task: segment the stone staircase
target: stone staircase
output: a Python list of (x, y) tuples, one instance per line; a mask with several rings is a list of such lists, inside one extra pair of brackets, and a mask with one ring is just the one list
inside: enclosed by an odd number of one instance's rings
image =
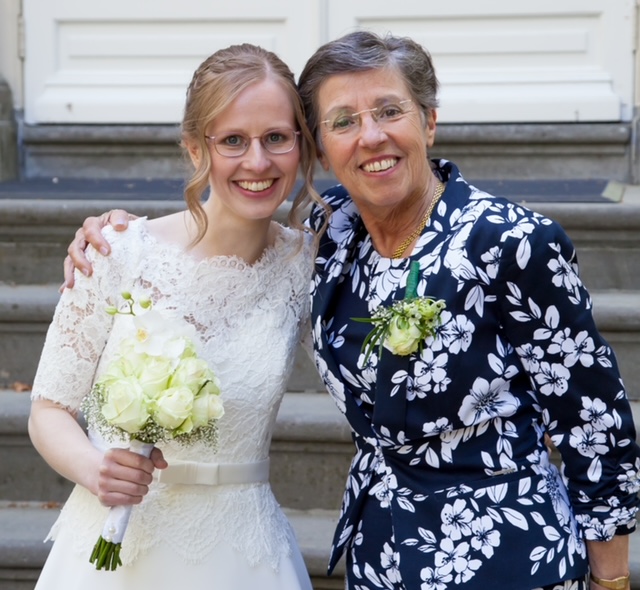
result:
[[(85, 217), (124, 205), (130, 212), (153, 217), (182, 209), (182, 201), (169, 198), (175, 186), (156, 194), (157, 199), (144, 197), (145, 186), (130, 182), (124, 191), (95, 190), (87, 200), (87, 184), (80, 192), (48, 190), (44, 185), (30, 194), (0, 192), (0, 590), (32, 590), (50, 546), (41, 542), (72, 486), (53, 472), (32, 449), (26, 430), (29, 402), (28, 389), (36, 369), (44, 337), (57, 300), (66, 246)], [(295, 369), (279, 414), (272, 446), (272, 483), (276, 496), (293, 524), (316, 590), (343, 588), (341, 565), (331, 578), (325, 576), (328, 552), (352, 449), (348, 426), (329, 399), (304, 352), (295, 358)], [(634, 413), (640, 418), (640, 264), (640, 189), (629, 186), (612, 186), (613, 197), (586, 202), (550, 202), (539, 199), (526, 203), (532, 208), (561, 222), (577, 246), (582, 275), (594, 298), (594, 311), (599, 327), (616, 352), (630, 397), (634, 400)], [(640, 535), (631, 536), (633, 588), (640, 590)], [(282, 220), (286, 215), (286, 206), (279, 213)]]

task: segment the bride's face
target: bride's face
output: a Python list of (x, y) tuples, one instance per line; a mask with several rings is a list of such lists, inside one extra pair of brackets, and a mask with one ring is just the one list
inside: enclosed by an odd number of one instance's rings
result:
[[(291, 192), (295, 184), (300, 158), (300, 143), (294, 110), (286, 90), (276, 79), (267, 78), (248, 87), (226, 108), (206, 130), (212, 165), (210, 175), (211, 199), (225, 211), (242, 219), (253, 220), (270, 218)], [(248, 144), (245, 153), (237, 146)]]

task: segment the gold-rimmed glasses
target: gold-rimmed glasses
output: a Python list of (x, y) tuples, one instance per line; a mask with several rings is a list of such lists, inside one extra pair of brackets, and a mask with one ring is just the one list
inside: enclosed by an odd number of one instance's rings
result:
[(387, 102), (375, 108), (365, 109), (355, 113), (349, 113), (341, 109), (328, 113), (327, 118), (321, 122), (327, 132), (333, 134), (350, 134), (360, 130), (362, 123), (362, 114), (369, 113), (372, 119), (379, 125), (384, 126), (390, 123), (397, 121), (413, 110), (412, 105), (412, 100), (406, 99), (396, 102)]

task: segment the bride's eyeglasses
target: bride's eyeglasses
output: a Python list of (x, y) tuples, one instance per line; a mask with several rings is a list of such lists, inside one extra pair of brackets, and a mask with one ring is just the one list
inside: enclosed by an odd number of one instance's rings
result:
[(258, 138), (260, 141), (261, 146), (268, 152), (275, 155), (280, 155), (288, 153), (292, 151), (296, 145), (298, 136), (301, 132), (286, 128), (274, 129), (267, 132), (260, 136), (248, 136), (238, 133), (225, 133), (214, 136), (204, 135), (209, 143), (213, 145), (217, 153), (225, 157), (239, 157), (245, 154), (248, 150), (252, 140)]

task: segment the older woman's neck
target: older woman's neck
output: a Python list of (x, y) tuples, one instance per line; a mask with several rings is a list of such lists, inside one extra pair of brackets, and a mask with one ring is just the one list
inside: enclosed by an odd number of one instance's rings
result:
[[(408, 197), (392, 207), (378, 208), (367, 206), (359, 207), (363, 222), (371, 238), (374, 247), (381, 256), (392, 258), (410, 255), (412, 247), (418, 239), (421, 230), (424, 226), (433, 196), (433, 191), (426, 194), (422, 194), (412, 198)], [(396, 256), (397, 252), (405, 246), (401, 256)]]

